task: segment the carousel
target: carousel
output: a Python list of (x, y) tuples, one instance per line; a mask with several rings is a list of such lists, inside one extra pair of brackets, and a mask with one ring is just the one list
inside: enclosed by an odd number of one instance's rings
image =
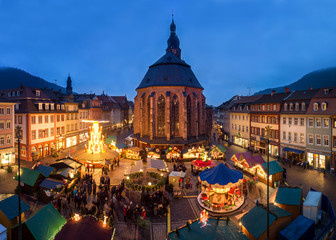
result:
[(237, 170), (229, 168), (222, 163), (221, 163), (215, 167), (211, 168), (200, 173), (199, 180), (202, 185), (202, 191), (199, 195), (197, 199), (199, 204), (205, 209), (211, 212), (220, 213), (225, 213), (234, 211), (238, 209), (243, 205), (244, 201), (243, 190), (243, 186), (244, 182), (243, 173)]
[(72, 159), (73, 158), (85, 164), (90, 168), (97, 168), (110, 164), (111, 160), (116, 158), (120, 155), (115, 151), (109, 149), (106, 145), (104, 140), (104, 136), (102, 134), (102, 127), (98, 125), (101, 123), (108, 122), (106, 121), (85, 120), (85, 122), (89, 122), (93, 124), (89, 128), (89, 138), (88, 142), (85, 146), (85, 151), (79, 151), (72, 155)]

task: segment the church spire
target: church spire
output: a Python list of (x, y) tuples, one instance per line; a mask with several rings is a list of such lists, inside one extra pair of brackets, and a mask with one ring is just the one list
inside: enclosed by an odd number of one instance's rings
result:
[(170, 25), (170, 36), (168, 39), (167, 43), (167, 47), (166, 52), (170, 51), (174, 54), (180, 58), (181, 58), (181, 50), (179, 47), (179, 43), (180, 45), (179, 39), (176, 34), (176, 26), (174, 22), (173, 13), (172, 16), (172, 21)]
[(71, 95), (72, 93), (72, 81), (69, 73), (68, 75), (67, 82), (66, 93), (67, 95)]

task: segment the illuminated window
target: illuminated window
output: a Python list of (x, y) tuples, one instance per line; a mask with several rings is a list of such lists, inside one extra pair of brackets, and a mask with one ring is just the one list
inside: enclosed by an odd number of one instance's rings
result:
[(316, 128), (321, 128), (321, 118), (316, 118), (315, 120), (315, 124)]
[(316, 134), (315, 137), (316, 145), (321, 145), (321, 135), (320, 134)]
[(319, 104), (318, 103), (314, 103), (313, 108), (314, 111), (318, 111), (318, 106)]
[(324, 118), (323, 121), (323, 127), (325, 128), (329, 128), (329, 119), (328, 118)]
[(313, 134), (309, 134), (308, 137), (308, 144), (309, 144), (313, 145), (314, 143), (314, 141)]
[(321, 109), (322, 111), (326, 111), (327, 107), (327, 103), (325, 102), (324, 101), (321, 105)]
[(323, 138), (323, 145), (326, 147), (330, 146), (329, 145), (329, 136), (328, 135), (324, 135)]
[(300, 143), (304, 143), (304, 134), (302, 132), (300, 135)]

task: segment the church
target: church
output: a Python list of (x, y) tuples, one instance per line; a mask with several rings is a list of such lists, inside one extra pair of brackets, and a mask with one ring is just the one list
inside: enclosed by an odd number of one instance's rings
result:
[(149, 147), (163, 149), (173, 146), (182, 149), (193, 146), (205, 145), (207, 141), (205, 121), (206, 116), (205, 107), (205, 98), (203, 94), (204, 89), (199, 82), (188, 64), (181, 59), (180, 41), (176, 33), (176, 26), (173, 18), (170, 27), (170, 35), (168, 39), (166, 52), (161, 58), (151, 65), (137, 89), (137, 94), (134, 100), (134, 132), (133, 137), (134, 141), (134, 145), (141, 147)]

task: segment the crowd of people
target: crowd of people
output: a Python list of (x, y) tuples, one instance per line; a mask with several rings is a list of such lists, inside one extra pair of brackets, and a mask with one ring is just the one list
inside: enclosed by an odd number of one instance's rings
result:
[(164, 217), (167, 213), (167, 208), (170, 202), (169, 197), (162, 191), (160, 190), (153, 193), (143, 192), (141, 194), (141, 204), (146, 205), (147, 208), (148, 206), (149, 213), (154, 215), (155, 216)]
[(186, 172), (187, 169), (184, 163), (184, 162), (181, 161), (177, 162), (174, 161), (173, 167), (174, 171), (181, 171)]

